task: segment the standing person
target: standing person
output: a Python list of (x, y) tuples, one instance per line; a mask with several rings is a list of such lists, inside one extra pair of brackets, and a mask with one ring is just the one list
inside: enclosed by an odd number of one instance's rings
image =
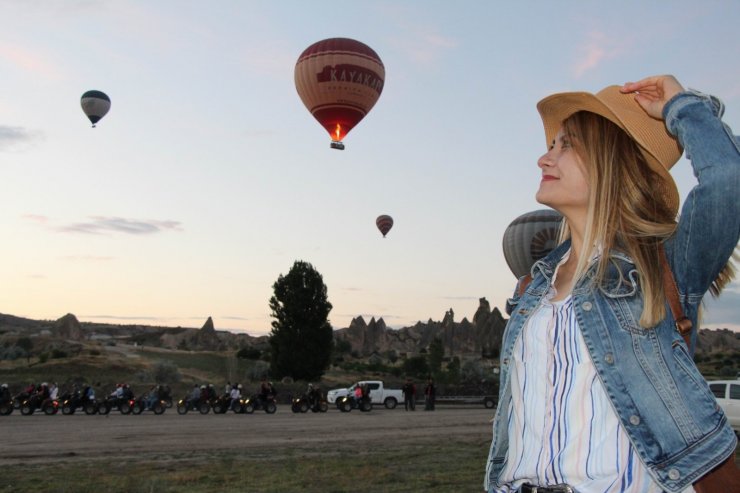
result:
[(402, 390), (404, 397), (404, 406), (406, 411), (415, 411), (416, 387), (411, 378), (407, 378), (406, 382), (402, 388)]
[(425, 390), (425, 411), (435, 411), (436, 389), (433, 379), (429, 376)]
[[(564, 484), (579, 492), (631, 493), (694, 492), (693, 484), (732, 457), (738, 441), (691, 357), (691, 349), (675, 327), (696, 326), (700, 302), (709, 289), (716, 295), (732, 277), (732, 266), (728, 263), (740, 237), (740, 143), (721, 121), (724, 106), (718, 99), (693, 91), (686, 91), (673, 76), (658, 76), (592, 93), (559, 93), (541, 100), (537, 107), (544, 122), (548, 151), (537, 161), (543, 175), (535, 198), (564, 216), (560, 245), (532, 267), (530, 277), (522, 278), (506, 307), (510, 317), (502, 340), (500, 402), (493, 423), (493, 437), (485, 477), (487, 492), (566, 491)], [(679, 194), (669, 172), (684, 147), (699, 182), (686, 199), (678, 221)], [(737, 487), (726, 483), (721, 491), (740, 491)], [(691, 347), (696, 342), (696, 331), (691, 332)], [(677, 291), (675, 307), (668, 303)]]

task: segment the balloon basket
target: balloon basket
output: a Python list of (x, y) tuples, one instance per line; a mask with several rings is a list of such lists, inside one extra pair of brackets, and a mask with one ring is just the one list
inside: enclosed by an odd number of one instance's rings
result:
[(330, 145), (330, 148), (334, 149), (343, 150), (345, 149), (345, 147), (343, 143), (338, 141), (332, 141)]

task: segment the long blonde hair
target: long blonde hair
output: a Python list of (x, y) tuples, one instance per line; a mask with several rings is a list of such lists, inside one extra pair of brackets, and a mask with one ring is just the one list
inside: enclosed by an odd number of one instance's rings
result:
[[(640, 326), (648, 328), (654, 326), (666, 316), (659, 247), (676, 229), (676, 219), (656, 191), (662, 189), (661, 182), (662, 178), (649, 167), (636, 143), (619, 127), (607, 119), (593, 113), (581, 111), (572, 115), (563, 123), (564, 131), (569, 137), (586, 170), (590, 189), (589, 204), (583, 241), (584, 245), (599, 245), (604, 253), (599, 257), (593, 282), (600, 284), (604, 279), (610, 260), (609, 252), (614, 248), (623, 251), (634, 261), (639, 277), (643, 299), (643, 309), (640, 320)], [(590, 257), (587, 251), (578, 258), (575, 277), (580, 278), (588, 268)], [(565, 219), (560, 239), (566, 239), (571, 235)]]

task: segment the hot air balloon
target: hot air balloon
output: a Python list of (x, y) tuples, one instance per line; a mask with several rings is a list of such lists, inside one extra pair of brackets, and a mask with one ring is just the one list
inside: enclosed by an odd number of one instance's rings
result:
[(393, 226), (394, 222), (392, 217), (388, 215), (379, 215), (376, 220), (376, 225), (377, 227), (383, 235), (384, 238)]
[(519, 278), (530, 273), (530, 269), (536, 261), (546, 256), (557, 244), (558, 235), (562, 217), (558, 212), (551, 209), (544, 209), (526, 213), (516, 218), (505, 230), (503, 238), (503, 248), (506, 261), (514, 275)]
[(109, 111), (111, 104), (110, 98), (103, 92), (96, 90), (91, 90), (84, 93), (81, 98), (81, 105), (84, 112), (91, 122), (93, 128), (95, 127), (97, 122)]
[(383, 89), (385, 76), (384, 65), (375, 51), (361, 42), (347, 38), (330, 38), (312, 44), (300, 55), (296, 63), (294, 74), (296, 89), (303, 103), (320, 124), (326, 129), (332, 139), (331, 148), (344, 149), (343, 139), (367, 114), (376, 103)]

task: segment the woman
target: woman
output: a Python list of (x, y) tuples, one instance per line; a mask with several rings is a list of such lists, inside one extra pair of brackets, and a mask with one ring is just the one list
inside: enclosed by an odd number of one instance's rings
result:
[[(484, 485), (489, 492), (692, 492), (694, 483), (733, 455), (737, 440), (691, 357), (692, 352), (676, 329), (676, 319), (666, 301), (677, 288), (679, 309), (696, 328), (699, 306), (707, 289), (717, 294), (733, 275), (730, 260), (740, 237), (740, 144), (720, 119), (724, 108), (718, 99), (685, 89), (671, 76), (658, 76), (592, 93), (555, 93), (538, 104), (549, 149), (537, 162), (543, 174), (536, 199), (563, 214), (562, 243), (534, 266), (507, 305), (510, 317), (502, 343), (500, 404), (493, 423), (494, 431)], [(683, 146), (699, 181), (687, 198), (677, 222), (679, 193), (668, 171), (681, 156)], [(672, 272), (675, 286), (662, 277)]]

